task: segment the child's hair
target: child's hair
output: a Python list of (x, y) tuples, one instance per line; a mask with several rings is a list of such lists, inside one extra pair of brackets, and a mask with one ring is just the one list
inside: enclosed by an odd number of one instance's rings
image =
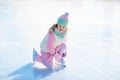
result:
[(59, 24), (54, 24), (49, 28), (48, 32), (54, 31), (54, 30), (57, 26)]
[[(54, 24), (49, 28), (48, 32), (52, 32), (56, 29), (54, 28), (57, 28), (58, 24)], [(68, 31), (68, 28), (67, 29)]]
[[(57, 28), (58, 24), (54, 24), (49, 28), (48, 32), (52, 32), (56, 29), (54, 28)], [(68, 28), (67, 29), (68, 31)]]

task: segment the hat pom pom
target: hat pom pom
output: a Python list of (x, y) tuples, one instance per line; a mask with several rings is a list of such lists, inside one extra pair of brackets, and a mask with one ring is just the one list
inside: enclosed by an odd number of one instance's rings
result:
[(69, 13), (67, 12), (64, 14), (67, 16), (69, 16)]

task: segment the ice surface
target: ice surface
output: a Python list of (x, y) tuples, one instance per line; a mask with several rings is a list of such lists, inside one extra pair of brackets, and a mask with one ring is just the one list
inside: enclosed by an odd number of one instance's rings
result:
[[(0, 80), (120, 80), (120, 34), (120, 2), (116, 0), (115, 1), (111, 0), (0, 0)], [(46, 34), (48, 29), (52, 24), (56, 23), (57, 18), (62, 14), (64, 14), (64, 12), (69, 12), (70, 16), (69, 17), (69, 22), (68, 41), (67, 43), (68, 47), (68, 54), (66, 59), (66, 63), (67, 67), (63, 69), (56, 69), (52, 70), (44, 69), (34, 69), (33, 66), (32, 57), (32, 53), (33, 47), (37, 49), (39, 52), (39, 45), (42, 39)]]

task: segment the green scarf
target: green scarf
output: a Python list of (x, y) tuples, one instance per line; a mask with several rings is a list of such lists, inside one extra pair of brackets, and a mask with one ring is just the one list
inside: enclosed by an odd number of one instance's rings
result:
[(55, 28), (54, 33), (60, 38), (64, 38), (64, 37), (66, 34), (66, 32), (61, 33), (58, 31), (59, 30)]

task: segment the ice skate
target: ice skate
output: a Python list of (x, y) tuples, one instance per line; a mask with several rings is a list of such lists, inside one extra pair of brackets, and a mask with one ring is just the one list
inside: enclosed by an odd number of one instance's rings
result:
[(61, 66), (62, 67), (66, 67), (65, 62), (63, 59), (61, 62), (60, 60)]

